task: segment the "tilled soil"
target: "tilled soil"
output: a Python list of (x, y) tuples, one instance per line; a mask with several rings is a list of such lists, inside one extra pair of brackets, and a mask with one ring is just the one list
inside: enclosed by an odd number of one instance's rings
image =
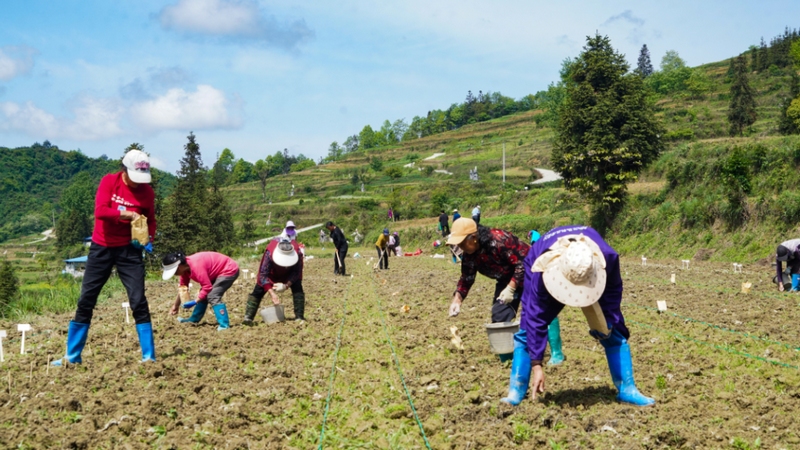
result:
[[(643, 393), (656, 399), (655, 407), (639, 408), (617, 403), (601, 346), (590, 338), (581, 312), (566, 308), (561, 318), (566, 363), (546, 369), (546, 393), (513, 408), (498, 402), (507, 392), (510, 366), (491, 354), (483, 326), (489, 319), (493, 282), (480, 276), (456, 319), (446, 314), (460, 269), (447, 260), (423, 257), (391, 258), (389, 271), (373, 271), (374, 260), (347, 260), (352, 277), (334, 277), (331, 258), (307, 260), (304, 280), (307, 322), (241, 327), (244, 304), (252, 282), (242, 280), (226, 296), (233, 328), (219, 333), (211, 309), (199, 326), (180, 324), (167, 314), (178, 284), (148, 280), (147, 292), (154, 319), (158, 362), (142, 364), (134, 323), (126, 324), (120, 298), (98, 305), (81, 365), (48, 369), (47, 361), (62, 355), (69, 316), (36, 318), (26, 338), (26, 354), (20, 356), (16, 324), (0, 322), (10, 337), (3, 340), (7, 360), (0, 364), (0, 448), (314, 448), (472, 448), (797, 448), (800, 444), (795, 416), (800, 410), (798, 295), (776, 292), (770, 268), (752, 266), (733, 274), (730, 265), (692, 262), (691, 270), (679, 270), (680, 262), (623, 260), (624, 295), (623, 310), (629, 326), (637, 385)], [(450, 326), (456, 325), (466, 348), (458, 351), (450, 341)], [(291, 294), (282, 294), (288, 318), (293, 318)], [(656, 312), (656, 300), (667, 300), (668, 312)], [(741, 282), (754, 283), (748, 295), (741, 292)]]

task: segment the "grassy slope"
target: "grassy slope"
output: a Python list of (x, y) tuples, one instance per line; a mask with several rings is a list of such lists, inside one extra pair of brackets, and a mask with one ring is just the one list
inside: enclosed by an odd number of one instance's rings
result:
[[(238, 215), (248, 203), (255, 205), (262, 235), (279, 229), (282, 222), (290, 217), (302, 226), (331, 218), (341, 223), (347, 232), (357, 228), (371, 238), (386, 224), (385, 209), (391, 202), (406, 220), (390, 225), (406, 233), (408, 245), (423, 246), (435, 238), (435, 212), (430, 205), (432, 193), (446, 193), (448, 210), (456, 207), (467, 213), (475, 203), (481, 203), (488, 225), (508, 228), (520, 234), (530, 228), (546, 229), (557, 225), (586, 221), (586, 206), (579, 197), (556, 186), (525, 191), (521, 187), (534, 178), (528, 175), (533, 167), (549, 167), (554, 130), (536, 125), (532, 117), (540, 112), (533, 110), (363, 154), (351, 154), (344, 160), (302, 172), (268, 180), (267, 195), (275, 204), (262, 203), (258, 182), (231, 187), (228, 191)], [(668, 131), (667, 136), (692, 136), (682, 140), (670, 140), (663, 156), (642, 174), (640, 182), (630, 186), (630, 203), (609, 238), (621, 251), (631, 254), (643, 253), (663, 257), (692, 257), (701, 248), (717, 249), (710, 258), (752, 261), (765, 257), (779, 240), (798, 223), (781, 216), (778, 197), (785, 186), (797, 185), (782, 182), (786, 166), (780, 163), (792, 155), (800, 140), (776, 136), (780, 97), (788, 92), (789, 75), (751, 74), (751, 84), (757, 93), (758, 119), (747, 138), (727, 138), (728, 83), (726, 79), (728, 60), (701, 66), (711, 81), (711, 91), (699, 99), (677, 94), (656, 99), (657, 114)], [(730, 228), (718, 215), (724, 199), (719, 187), (719, 166), (734, 146), (749, 147), (764, 145), (771, 159), (767, 166), (752, 170), (751, 179), (772, 179), (770, 183), (755, 182), (747, 207), (752, 211), (771, 201), (771, 214), (750, 214), (750, 220), (740, 227)], [(418, 156), (414, 169), (403, 168), (404, 176), (394, 179), (373, 171), (363, 194), (350, 182), (353, 172), (368, 168), (370, 157), (382, 157), (385, 167), (402, 167)], [(675, 188), (666, 183), (670, 167), (684, 165), (688, 162), (699, 163), (705, 168)], [(687, 201), (696, 209), (712, 211), (706, 221), (687, 220)], [(507, 181), (505, 189), (501, 182), (502, 144), (506, 143)], [(426, 166), (451, 171), (453, 176), (417, 171)], [(468, 171), (477, 165), (482, 182), (468, 182)], [(380, 207), (358, 206), (363, 197), (381, 202)], [(262, 226), (269, 212), (275, 225), (269, 230)], [(296, 185), (296, 196), (288, 198), (291, 182)], [(430, 161), (421, 160), (435, 153), (446, 154)]]

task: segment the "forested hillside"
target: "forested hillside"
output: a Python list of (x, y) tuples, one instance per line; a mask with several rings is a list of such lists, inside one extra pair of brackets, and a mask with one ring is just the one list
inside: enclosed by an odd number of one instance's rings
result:
[[(82, 154), (79, 150), (65, 151), (46, 141), (42, 144), (36, 143), (31, 146), (11, 149), (0, 147), (0, 223), (0, 242), (19, 236), (39, 232), (52, 227), (61, 212), (62, 208), (59, 202), (65, 189), (70, 186), (79, 174), (83, 174), (95, 187), (103, 175), (118, 170), (120, 166), (120, 159), (103, 156), (99, 158), (92, 158)], [(158, 187), (166, 192), (170, 190), (173, 176), (161, 172), (163, 183)]]

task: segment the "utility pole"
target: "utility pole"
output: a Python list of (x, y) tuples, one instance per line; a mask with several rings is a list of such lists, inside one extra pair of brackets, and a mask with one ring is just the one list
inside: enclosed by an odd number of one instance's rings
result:
[(504, 185), (506, 180), (505, 165), (506, 160), (505, 157), (505, 143), (503, 143), (503, 183)]

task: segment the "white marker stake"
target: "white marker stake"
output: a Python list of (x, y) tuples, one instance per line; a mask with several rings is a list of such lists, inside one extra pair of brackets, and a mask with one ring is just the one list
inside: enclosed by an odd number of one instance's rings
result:
[(689, 270), (690, 260), (681, 260), (682, 264), (681, 268), (684, 269)]
[(647, 262), (647, 258), (644, 256), (642, 256), (642, 266), (646, 266)]
[(6, 330), (0, 330), (0, 362), (4, 362), (4, 356), (2, 343), (2, 339), (6, 337), (8, 335), (7, 334)]
[(130, 307), (129, 302), (124, 302), (120, 305), (124, 308), (126, 317), (126, 323), (129, 323), (129, 314), (128, 312)]
[(24, 354), (25, 352), (25, 332), (27, 331), (31, 331), (32, 329), (30, 324), (18, 324), (17, 328), (22, 334), (21, 347), (20, 354)]
[(667, 304), (665, 300), (659, 300), (658, 302), (657, 300), (657, 305), (659, 312), (666, 312), (667, 310)]
[(676, 274), (672, 273), (674, 274), (671, 274), (671, 278), (670, 280), (672, 284), (675, 284), (676, 282)]

